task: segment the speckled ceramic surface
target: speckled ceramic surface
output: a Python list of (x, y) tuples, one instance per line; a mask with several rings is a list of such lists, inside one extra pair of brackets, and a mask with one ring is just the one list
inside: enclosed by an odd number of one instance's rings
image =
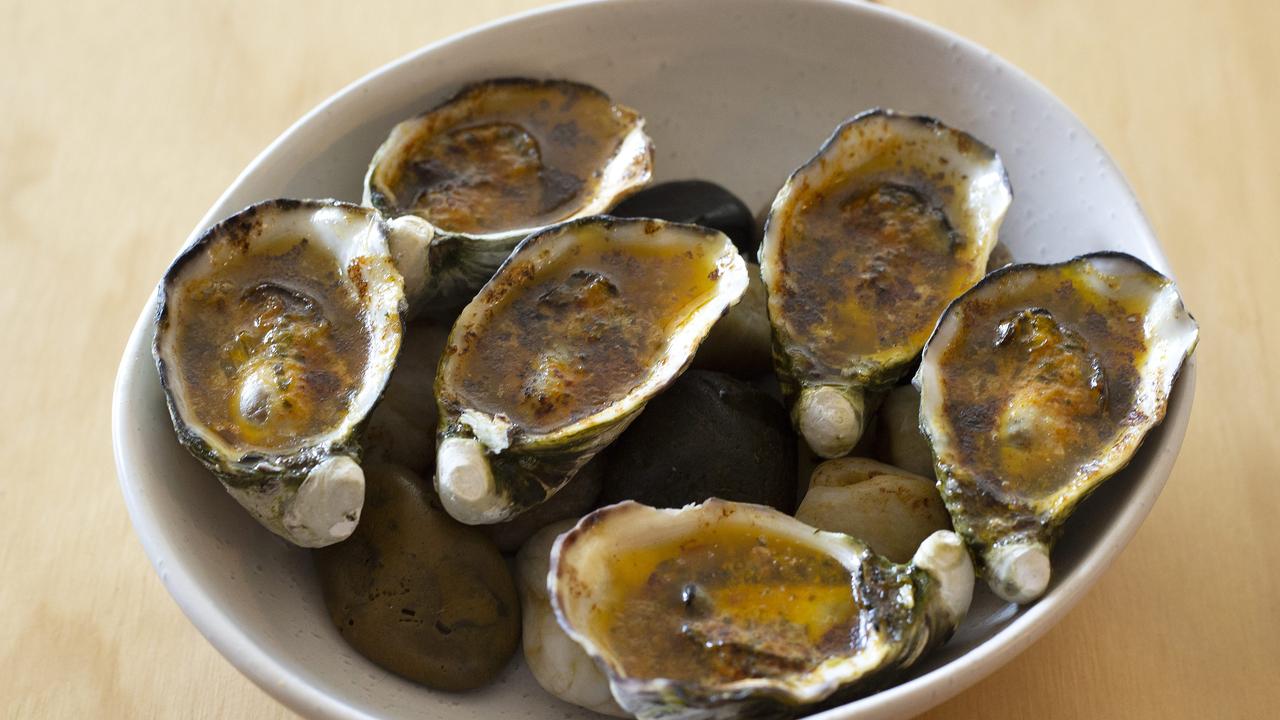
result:
[[(300, 120), (256, 159), (201, 220), (195, 232), (254, 201), (275, 197), (330, 197), (358, 201), (365, 164), (394, 123), (441, 100), (466, 81), (501, 75), (564, 77), (594, 84), (645, 115), (657, 149), (656, 180), (699, 177), (725, 184), (757, 208), (764, 206), (791, 170), (810, 157), (839, 121), (873, 105), (933, 115), (984, 140), (1002, 153), (1016, 196), (1000, 236), (1018, 260), (1058, 260), (1089, 251), (1113, 248), (1134, 254), (1167, 273), (1169, 267), (1124, 180), (1085, 128), (1054, 98), (1015, 68), (973, 44), (881, 7), (824, 0), (705, 0), (635, 0), (562, 6), (493, 24), (423, 49), (358, 81)], [(150, 354), (153, 304), (143, 308), (119, 369), (114, 401), (114, 442), (122, 489), (137, 531), (166, 586), (199, 629), (229, 660), (268, 692), (306, 716), (333, 718), (560, 718), (590, 715), (545, 695), (518, 660), (486, 691), (464, 695), (439, 694), (388, 674), (356, 655), (329, 625), (308, 555), (260, 528), (176, 442)], [(893, 688), (822, 714), (829, 718), (891, 718), (918, 713), (968, 686), (1017, 654), (1069, 610), (1131, 538), (1163, 487), (1185, 431), (1194, 385), (1194, 361), (1177, 386), (1167, 419), (1124, 472), (1089, 499), (1069, 524), (1054, 557), (1056, 576), (1046, 597), (1023, 609), (1003, 604), (982, 588), (958, 635)]]

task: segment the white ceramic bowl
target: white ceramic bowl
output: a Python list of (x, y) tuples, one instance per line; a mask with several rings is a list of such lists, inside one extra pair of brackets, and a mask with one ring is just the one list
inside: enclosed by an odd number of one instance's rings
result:
[[(791, 170), (810, 157), (840, 120), (874, 105), (930, 115), (969, 131), (1001, 152), (1016, 195), (1000, 236), (1019, 261), (1050, 261), (1104, 248), (1131, 252), (1167, 274), (1169, 267), (1123, 178), (1091, 135), (1063, 105), (1019, 70), (971, 43), (903, 15), (871, 5), (818, 0), (775, 2), (764, 0), (625, 0), (562, 6), (498, 22), (430, 46), (371, 74), (339, 93), (291, 127), (250, 165), (201, 220), (194, 233), (254, 201), (276, 197), (332, 197), (358, 202), (365, 165), (393, 124), (436, 103), (468, 80), (507, 75), (563, 77), (592, 83), (644, 114), (657, 149), (657, 180), (702, 177), (727, 185), (755, 208), (763, 207)], [(204, 635), (252, 681), (303, 715), (330, 718), (558, 718), (589, 714), (545, 695), (520, 661), (513, 662), (491, 688), (464, 696), (438, 693), (394, 676), (371, 664), (346, 646), (327, 619), (308, 552), (289, 546), (257, 525), (175, 441), (150, 353), (154, 297), (140, 315), (120, 366), (114, 397), (114, 444), (120, 482), (133, 522), (165, 586)], [(1133, 463), (1082, 506), (1055, 552), (1053, 586), (1038, 603), (1019, 609), (979, 590), (969, 617), (954, 638), (890, 689), (822, 714), (829, 718), (888, 718), (916, 714), (967, 687), (1023, 650), (1069, 610), (1129, 541), (1166, 481), (1187, 425), (1195, 368), (1186, 367), (1164, 424), (1152, 434)]]

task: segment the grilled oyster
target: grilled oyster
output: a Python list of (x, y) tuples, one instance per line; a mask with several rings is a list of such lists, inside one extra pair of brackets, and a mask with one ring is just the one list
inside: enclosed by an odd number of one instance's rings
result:
[(556, 222), (601, 213), (651, 179), (653, 150), (641, 116), (591, 86), (560, 80), (510, 79), (489, 80), (468, 85), (440, 106), (397, 125), (373, 157), (365, 179), (364, 202), (393, 219), (392, 249), (413, 307), (456, 308), (472, 298), (524, 236)]
[(659, 510), (629, 501), (597, 510), (556, 541), (547, 587), (560, 625), (605, 671), (618, 704), (641, 718), (771, 717), (788, 715), (838, 693), (843, 697), (909, 665), (949, 637), (968, 610), (974, 578), (971, 562), (958, 536), (943, 530), (927, 538), (908, 565), (897, 565), (876, 556), (854, 537), (820, 531), (768, 507), (712, 500), (678, 510)]
[(1150, 429), (1162, 421), (1174, 381), (1197, 341), (1198, 327), (1184, 307), (1173, 282), (1130, 255), (1105, 251), (1050, 265), (1012, 265), (994, 272), (950, 305), (927, 344), (915, 382), (921, 393), (920, 424), (932, 445), (939, 487), (956, 529), (973, 550), (993, 591), (1009, 602), (1027, 602), (1042, 595), (1050, 576), (1049, 551), (1063, 522), (1085, 496), (1129, 461)]
[(221, 479), (227, 490), (267, 528), (298, 545), (318, 547), (344, 539), (355, 529), (363, 502), (365, 484), (354, 434), (380, 395), (393, 366), (401, 338), (402, 281), (388, 254), (386, 229), (376, 211), (335, 201), (274, 200), (250, 207), (211, 228), (176, 258), (160, 285), (153, 351), (174, 425), (181, 443)]
[(629, 220), (597, 216), (557, 225), (527, 238), (460, 315), (451, 332), (437, 377), (436, 391), (440, 414), (436, 484), (445, 508), (462, 523), (483, 524), (503, 521), (548, 498), (626, 427), (648, 401), (683, 371), (714, 322), (741, 297), (748, 283), (745, 264), (727, 237), (712, 229), (653, 220)]
[(871, 109), (841, 124), (814, 158), (793, 173), (776, 196), (768, 216), (759, 256), (774, 336), (774, 364), (797, 429), (817, 454), (828, 459), (848, 454), (862, 434), (867, 413), (865, 392), (886, 390), (900, 378), (920, 352), (936, 320), (949, 301), (982, 277), (1012, 192), (997, 153), (970, 136), (929, 118)]

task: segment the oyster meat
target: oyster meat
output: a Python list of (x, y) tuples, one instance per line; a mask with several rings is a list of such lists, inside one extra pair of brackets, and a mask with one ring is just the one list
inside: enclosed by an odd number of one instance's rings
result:
[(774, 364), (797, 430), (820, 457), (833, 458), (849, 454), (863, 432), (867, 411), (865, 393), (889, 389), (909, 368), (948, 302), (981, 278), (1012, 194), (1001, 161), (994, 151), (972, 137), (929, 118), (876, 109), (861, 114), (840, 125), (814, 158), (794, 172), (777, 194), (767, 218), (760, 258), (774, 340)]
[(713, 499), (677, 510), (660, 510), (629, 501), (597, 510), (555, 542), (547, 588), (560, 625), (606, 671), (615, 701), (639, 718), (775, 717), (789, 715), (832, 696), (842, 698), (905, 667), (948, 638), (968, 610), (974, 579), (972, 565), (960, 539), (943, 530), (925, 540), (910, 564), (897, 565), (873, 554), (855, 537), (819, 531), (774, 509)]
[(528, 237), (461, 314), (452, 329), (437, 377), (436, 392), (440, 416), (436, 485), (445, 508), (456, 518), (471, 525), (501, 522), (539, 503), (561, 488), (586, 462), (621, 433), (647, 402), (683, 371), (711, 327), (744, 293), (748, 281), (744, 262), (727, 237), (715, 230), (654, 220), (628, 220), (602, 217), (569, 221)]
[(920, 425), (932, 445), (939, 487), (956, 529), (972, 549), (992, 590), (1009, 602), (1028, 602), (1042, 595), (1050, 578), (1049, 551), (1064, 521), (1085, 496), (1129, 461), (1148, 432), (1162, 421), (1174, 382), (1197, 340), (1198, 326), (1184, 307), (1173, 282), (1131, 255), (1104, 251), (1051, 265), (1011, 265), (993, 273), (948, 306), (926, 347), (915, 382), (921, 393)]
[(457, 309), (484, 284), (522, 238), (539, 229), (564, 220), (602, 213), (651, 178), (653, 149), (638, 112), (616, 103), (595, 87), (568, 81), (509, 78), (483, 81), (466, 86), (443, 104), (397, 125), (373, 157), (365, 179), (364, 202), (393, 219), (392, 249), (414, 308)]
[(377, 213), (367, 208), (333, 201), (272, 200), (249, 208), (212, 227), (178, 256), (160, 284), (153, 351), (173, 422), (181, 443), (221, 479), (228, 491), (267, 528), (298, 545), (317, 547), (347, 538), (358, 522), (365, 491), (355, 434), (379, 396), (393, 367), (401, 339), (402, 281), (388, 254), (386, 228)]

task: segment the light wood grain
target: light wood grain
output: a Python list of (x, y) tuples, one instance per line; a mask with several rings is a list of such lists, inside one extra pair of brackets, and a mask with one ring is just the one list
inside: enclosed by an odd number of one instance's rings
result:
[[(139, 308), (175, 248), (219, 193), (266, 144), (304, 112), (358, 76), (431, 40), (539, 3), (529, 0), (230, 3), (35, 3), (7, 0), (0, 5), (0, 320), (7, 349), (0, 360), (0, 467), (0, 711), (12, 717), (287, 717), (291, 714), (237, 673), (186, 621), (151, 569), (129, 525), (117, 486), (110, 447), (109, 406), (115, 365)], [(1076, 110), (1121, 166), (1149, 214), (1202, 328), (1196, 406), (1180, 460), (1160, 501), (1130, 547), (1083, 602), (1039, 643), (982, 683), (928, 714), (928, 718), (1270, 717), (1280, 705), (1280, 564), (1273, 549), (1280, 501), (1274, 410), (1280, 407), (1280, 282), (1280, 142), (1277, 138), (1280, 6), (1274, 3), (1082, 0), (1074, 2), (899, 0), (887, 3), (966, 35), (1020, 65)]]

